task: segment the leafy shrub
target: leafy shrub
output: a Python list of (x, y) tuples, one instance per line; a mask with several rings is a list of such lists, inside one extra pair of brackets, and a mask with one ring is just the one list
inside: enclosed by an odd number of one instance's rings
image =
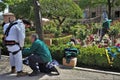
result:
[(9, 55), (9, 54), (6, 47), (2, 44), (2, 39), (0, 39), (0, 44), (1, 54), (4, 55)]
[(70, 33), (74, 35), (74, 36), (82, 41), (87, 37), (87, 34), (88, 36), (91, 32), (90, 31), (92, 30), (89, 30), (88, 31), (87, 26), (79, 24), (78, 24), (74, 26), (71, 26), (70, 31)]
[(71, 26), (70, 31), (69, 29), (69, 33), (74, 34), (72, 35), (77, 36), (78, 27)]
[(85, 31), (81, 30), (78, 32), (77, 38), (78, 38), (83, 41), (86, 37), (87, 36)]
[(54, 59), (55, 59), (61, 63), (62, 63), (63, 53), (64, 55), (63, 51), (66, 46), (65, 45), (61, 45), (55, 46), (57, 45), (53, 45), (49, 47), (51, 54), (53, 58)]
[(49, 24), (44, 25), (43, 27), (44, 33), (48, 33), (46, 34), (51, 33), (55, 33), (57, 29), (56, 30), (56, 26), (54, 22), (52, 21), (50, 21)]
[(57, 45), (58, 45), (69, 42), (70, 40), (71, 37), (72, 39), (72, 35), (69, 35), (69, 36), (57, 38), (53, 38), (52, 40), (52, 44)]
[(120, 56), (117, 56), (114, 60), (113, 67), (120, 70)]
[(120, 27), (119, 29), (120, 25), (120, 22), (116, 22), (115, 24), (113, 21), (114, 25), (111, 25), (109, 33), (109, 36), (112, 36), (117, 37), (120, 32)]
[[(77, 62), (77, 66), (80, 66), (84, 64), (85, 65), (92, 67), (96, 66), (102, 68), (109, 69), (107, 68), (118, 69), (120, 70), (120, 58), (119, 57), (115, 58), (113, 65), (113, 66), (112, 68), (108, 62), (105, 52), (105, 48), (98, 48), (97, 46), (85, 47), (81, 47), (78, 45), (74, 47), (76, 47), (76, 48), (80, 49), (80, 53), (77, 58), (78, 58)], [(57, 45), (53, 45), (49, 47), (53, 58), (54, 59), (58, 60), (61, 64), (62, 62), (63, 55), (64, 53), (63, 52), (66, 47), (67, 49), (67, 45), (61, 45), (55, 46)]]
[(58, 38), (60, 36), (61, 32), (62, 31), (55, 31), (55, 37)]
[(110, 66), (109, 65), (107, 61), (107, 59), (105, 53), (105, 49), (103, 48), (98, 48), (97, 46), (94, 46), (90, 47), (86, 47), (88, 48), (81, 47), (80, 50), (81, 53), (80, 54), (78, 57), (78, 66), (82, 65), (81, 64), (81, 63), (86, 65), (93, 66), (106, 67)]
[(116, 28), (112, 28), (109, 33), (109, 36), (115, 36), (116, 37), (118, 35), (119, 31), (120, 30)]
[(70, 29), (68, 25), (67, 27), (63, 27), (62, 29), (62, 33), (66, 33), (65, 34), (67, 33), (68, 35), (70, 33)]

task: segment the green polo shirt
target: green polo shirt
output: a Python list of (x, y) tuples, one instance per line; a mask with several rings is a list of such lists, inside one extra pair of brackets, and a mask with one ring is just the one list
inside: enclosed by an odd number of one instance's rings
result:
[(110, 20), (103, 22), (103, 26), (102, 24), (103, 28), (105, 28), (109, 29), (110, 27), (111, 20)]
[(24, 49), (23, 51), (23, 55), (27, 55), (34, 54), (38, 55), (45, 63), (47, 62), (51, 62), (52, 60), (51, 54), (46, 44), (42, 41), (38, 39), (37, 40), (33, 42), (31, 47), (29, 48)]

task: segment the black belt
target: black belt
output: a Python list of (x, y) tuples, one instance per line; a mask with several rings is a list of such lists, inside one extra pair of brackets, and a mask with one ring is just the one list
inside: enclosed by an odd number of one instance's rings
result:
[(19, 50), (12, 52), (13, 51), (8, 51), (8, 52), (13, 54), (14, 55), (15, 55), (20, 51), (22, 50), (20, 48)]
[(20, 48), (19, 50), (12, 52), (13, 51), (8, 51), (8, 52), (13, 54), (14, 55), (18, 53), (18, 52), (22, 50), (22, 49), (19, 44), (20, 43), (18, 43), (15, 41), (9, 40), (11, 41), (5, 40), (5, 45), (8, 46), (18, 45)]
[(10, 40), (12, 41), (10, 41), (6, 40), (4, 41), (6, 46), (8, 45), (9, 46), (15, 45), (15, 44), (19, 45), (20, 44), (15, 41)]

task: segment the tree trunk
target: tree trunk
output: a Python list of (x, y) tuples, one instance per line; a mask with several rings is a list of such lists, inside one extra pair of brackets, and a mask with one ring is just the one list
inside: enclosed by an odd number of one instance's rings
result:
[(45, 40), (43, 38), (43, 34), (42, 21), (41, 12), (40, 7), (39, 0), (33, 0), (34, 6), (34, 12), (35, 20), (36, 32), (41, 40)]
[(108, 18), (111, 19), (111, 9), (112, 5), (111, 7), (111, 2), (112, 1), (108, 0)]
[(60, 18), (59, 16), (58, 19), (57, 19), (59, 23), (57, 26), (57, 30), (60, 30), (60, 27), (63, 23), (65, 21), (66, 17), (65, 17), (61, 19)]

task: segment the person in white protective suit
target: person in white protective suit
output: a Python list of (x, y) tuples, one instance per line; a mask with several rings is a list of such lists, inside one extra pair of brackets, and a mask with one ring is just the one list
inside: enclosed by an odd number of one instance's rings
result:
[(4, 20), (5, 23), (3, 27), (4, 35), (4, 40), (3, 38), (4, 43), (8, 50), (10, 58), (11, 72), (12, 73), (18, 72), (17, 73), (17, 75), (18, 77), (27, 75), (27, 73), (22, 71), (23, 66), (22, 59), (22, 48), (24, 47), (25, 31), (25, 27), (29, 27), (30, 26), (30, 22), (29, 22), (25, 20), (16, 20), (15, 15), (12, 13), (5, 13), (7, 14), (3, 14)]

